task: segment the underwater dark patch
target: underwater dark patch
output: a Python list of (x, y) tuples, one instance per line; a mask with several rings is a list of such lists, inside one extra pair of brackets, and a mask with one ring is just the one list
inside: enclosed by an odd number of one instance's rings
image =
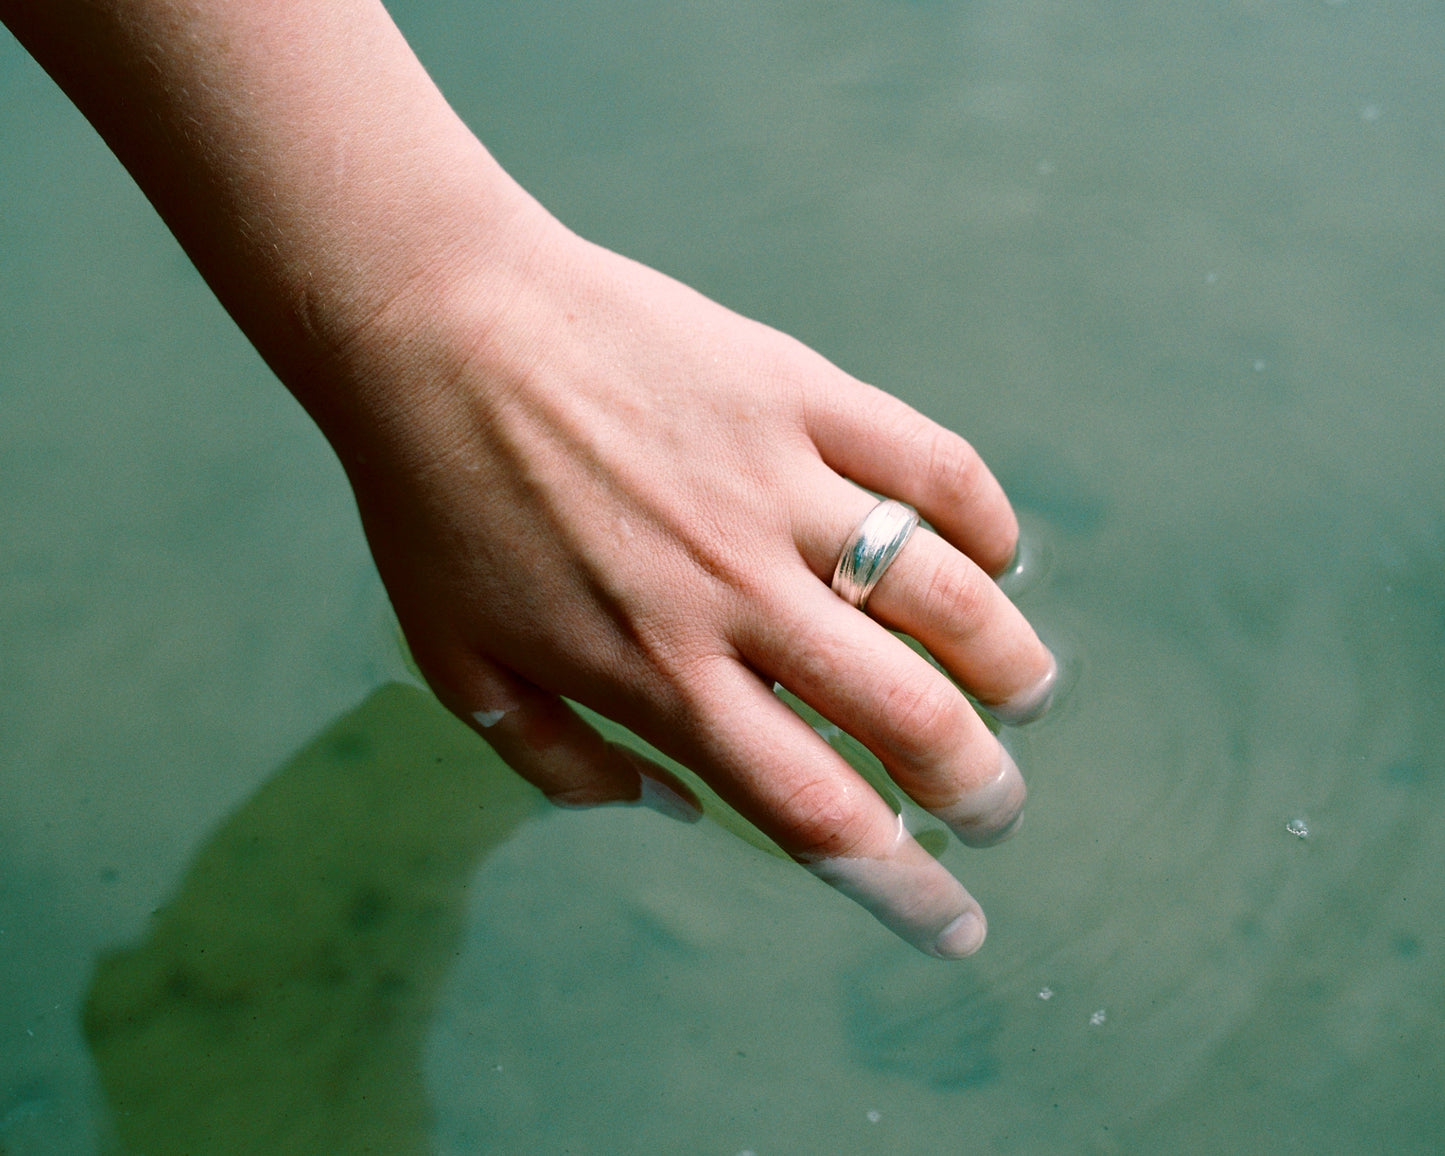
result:
[(961, 1091), (998, 1081), (1002, 1070), (997, 1048), (1004, 1021), (1002, 1005), (977, 982), (960, 976), (945, 989), (937, 989), (935, 999), (921, 998), (918, 992), (875, 976), (851, 985), (848, 994), (847, 1033), (856, 1057), (867, 1067), (919, 1082), (939, 1091)]

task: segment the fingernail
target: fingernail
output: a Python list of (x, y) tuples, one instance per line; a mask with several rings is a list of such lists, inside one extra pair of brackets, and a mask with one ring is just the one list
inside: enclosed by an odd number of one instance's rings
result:
[(702, 812), (695, 802), (688, 799), (669, 784), (639, 770), (641, 789), (637, 804), (648, 807), (669, 818), (689, 824), (697, 822), (702, 818)]
[(999, 746), (999, 771), (993, 780), (967, 791), (954, 803), (945, 807), (931, 809), (932, 813), (947, 824), (963, 843), (972, 847), (986, 847), (999, 843), (1011, 836), (1021, 824), (1027, 789), (1017, 765), (1007, 751)]
[(1022, 725), (1040, 718), (1051, 706), (1059, 681), (1059, 663), (1051, 653), (1049, 671), (1033, 687), (1000, 704), (984, 704), (986, 710), (1001, 723), (1008, 725)]
[(810, 872), (865, 908), (881, 923), (918, 950), (935, 958), (956, 959), (975, 951), (984, 939), (984, 924), (977, 904), (962, 885), (906, 833), (887, 858), (834, 857), (802, 862)]
[(982, 945), (986, 935), (986, 926), (982, 916), (974, 912), (965, 912), (948, 924), (938, 936), (934, 944), (933, 953), (944, 959), (958, 959), (973, 955)]

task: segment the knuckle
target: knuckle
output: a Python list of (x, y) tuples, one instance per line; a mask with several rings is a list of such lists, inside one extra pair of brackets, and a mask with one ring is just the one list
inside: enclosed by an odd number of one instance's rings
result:
[(937, 562), (928, 577), (923, 592), (922, 604), (924, 613), (930, 620), (947, 622), (954, 636), (968, 637), (983, 620), (988, 611), (989, 593), (974, 570), (957, 558), (945, 557)]
[[(814, 632), (810, 635), (802, 632), (807, 628), (801, 623), (794, 623), (790, 638), (777, 638), (770, 647), (776, 652), (786, 651), (786, 676), (783, 680), (793, 692), (805, 697), (822, 692), (837, 683), (840, 671), (847, 671), (856, 660), (856, 652), (845, 637), (831, 628)], [(794, 645), (788, 645), (795, 638)]]
[(786, 832), (786, 845), (791, 854), (804, 858), (850, 856), (864, 844), (867, 832), (857, 816), (858, 809), (846, 788), (833, 779), (814, 778), (806, 781), (784, 800), (778, 809)]
[(552, 805), (565, 809), (588, 809), (620, 801), (625, 797), (610, 783), (589, 781), (584, 783), (568, 785), (558, 790), (544, 791), (546, 798)]
[(977, 493), (984, 481), (985, 472), (981, 459), (969, 444), (957, 434), (936, 425), (931, 425), (922, 436), (926, 439), (922, 460), (926, 462), (927, 472), (925, 478), (929, 486), (949, 500), (969, 500)]
[(943, 756), (955, 750), (966, 728), (962, 710), (969, 709), (962, 695), (940, 679), (935, 681), (899, 685), (890, 690), (884, 704), (884, 716), (886, 731), (898, 756), (914, 765), (927, 765), (939, 762)]

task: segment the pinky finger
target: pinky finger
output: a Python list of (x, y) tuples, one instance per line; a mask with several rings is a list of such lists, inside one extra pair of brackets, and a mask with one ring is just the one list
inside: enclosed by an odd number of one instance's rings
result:
[(459, 686), (433, 686), (438, 696), (450, 710), (479, 733), (512, 769), (537, 787), (555, 805), (574, 809), (613, 804), (641, 805), (688, 823), (701, 818), (701, 807), (691, 790), (668, 771), (623, 744), (607, 741), (562, 698), (540, 688), (487, 659), (476, 659)]

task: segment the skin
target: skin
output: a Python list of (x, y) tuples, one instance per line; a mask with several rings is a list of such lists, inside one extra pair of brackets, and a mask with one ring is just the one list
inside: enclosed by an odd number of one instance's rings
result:
[[(925, 951), (955, 958), (982, 943), (983, 915), (964, 888), (900, 829), (894, 814), (848, 765), (770, 691), (777, 680), (876, 752), (901, 787), (976, 844), (1012, 830), (1025, 794), (1016, 768), (956, 686), (884, 628), (911, 633), (970, 691), (1006, 718), (1038, 711), (1056, 668), (1049, 652), (992, 580), (1014, 556), (1018, 524), (999, 486), (967, 442), (780, 333), (728, 311), (669, 278), (574, 236), (507, 176), (446, 104), (380, 5), (369, 0), (0, 0), (0, 16), (94, 124), (149, 197), (233, 317), (328, 437), (351, 480), (371, 548), (416, 659), (441, 700), (558, 803), (584, 805), (639, 798), (643, 775), (667, 776), (599, 736), (562, 700), (565, 695), (621, 722), (695, 771), (786, 850)], [(859, 614), (827, 588), (841, 543), (876, 500), (860, 486), (912, 503), (938, 532), (917, 531)]]

